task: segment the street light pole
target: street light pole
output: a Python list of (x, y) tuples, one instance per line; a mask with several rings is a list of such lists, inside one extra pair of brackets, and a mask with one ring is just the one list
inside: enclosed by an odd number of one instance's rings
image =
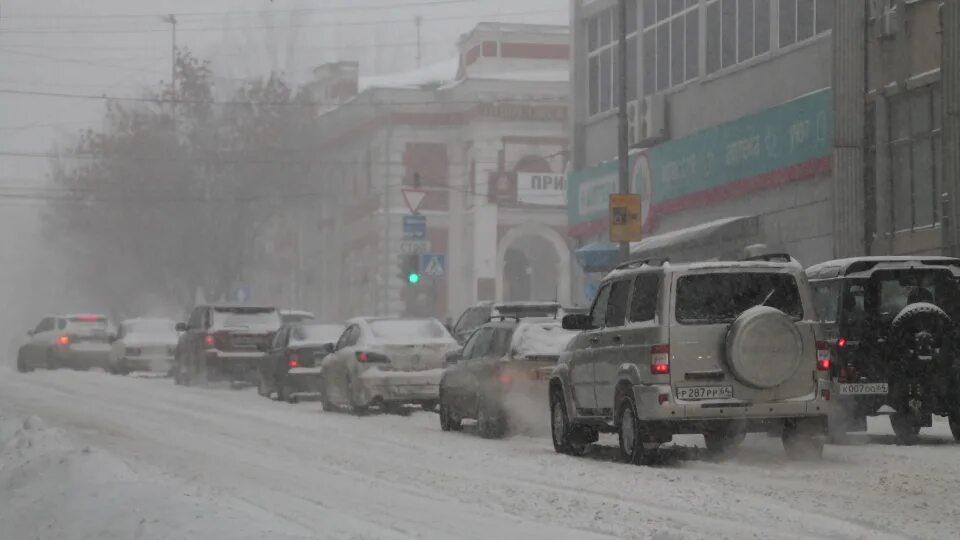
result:
[[(616, 82), (618, 90), (618, 160), (619, 194), (629, 194), (629, 142), (628, 138), (627, 93), (627, 70), (628, 66), (627, 57), (628, 44), (627, 39), (627, 0), (619, 0), (618, 11), (619, 56), (618, 60), (619, 70), (619, 78)], [(620, 242), (619, 248), (621, 262), (630, 259), (629, 242)]]
[(174, 14), (170, 14), (160, 18), (165, 22), (171, 24), (171, 88), (175, 96), (176, 93), (176, 52), (177, 48), (176, 41), (176, 34), (177, 20)]

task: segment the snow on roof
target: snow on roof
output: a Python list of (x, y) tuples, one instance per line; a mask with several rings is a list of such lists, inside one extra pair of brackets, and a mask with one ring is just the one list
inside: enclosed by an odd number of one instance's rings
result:
[(361, 92), (371, 88), (395, 88), (414, 89), (429, 85), (441, 85), (455, 80), (459, 66), (459, 57), (455, 57), (422, 67), (416, 70), (384, 75), (360, 77), (359, 82), (359, 88)]
[(842, 259), (838, 259), (822, 262), (807, 268), (807, 273), (817, 273), (825, 268), (832, 267), (843, 268), (844, 270), (852, 264), (856, 262), (864, 261), (878, 263), (898, 263), (915, 261), (919, 262), (923, 261), (936, 262), (954, 262), (958, 260), (957, 258), (938, 256), (865, 256), (863, 257), (854, 257)]
[(528, 81), (537, 82), (568, 82), (570, 78), (569, 70), (565, 69), (545, 69), (541, 70), (526, 70), (497, 73), (490, 74), (486, 76), (474, 77), (471, 79), (478, 80)]
[(732, 223), (753, 218), (756, 216), (736, 216), (708, 222), (682, 229), (652, 236), (638, 242), (630, 243), (630, 252), (651, 250), (703, 236), (706, 233), (714, 231)]

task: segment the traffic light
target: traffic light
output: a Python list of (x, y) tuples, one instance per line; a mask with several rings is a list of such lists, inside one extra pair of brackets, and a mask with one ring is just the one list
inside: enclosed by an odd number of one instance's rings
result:
[(415, 285), (419, 283), (421, 279), (420, 270), (420, 256), (417, 254), (405, 254), (400, 256), (399, 265), (399, 277), (403, 282), (411, 285)]

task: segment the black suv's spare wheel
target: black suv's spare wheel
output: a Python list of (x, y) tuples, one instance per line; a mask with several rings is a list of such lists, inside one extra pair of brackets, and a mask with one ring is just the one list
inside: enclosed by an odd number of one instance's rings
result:
[[(788, 381), (800, 367), (804, 353), (802, 337), (793, 320), (780, 310), (765, 306), (757, 306), (745, 311), (731, 324), (726, 337), (726, 361), (734, 376), (744, 384), (761, 389), (773, 388)], [(812, 355), (813, 351), (806, 351)]]
[(933, 304), (920, 302), (907, 305), (896, 315), (891, 324), (891, 337), (897, 354), (901, 356), (901, 360), (913, 361), (920, 360), (932, 360), (939, 356), (940, 350), (944, 344), (945, 338), (953, 332), (953, 321), (942, 309)]

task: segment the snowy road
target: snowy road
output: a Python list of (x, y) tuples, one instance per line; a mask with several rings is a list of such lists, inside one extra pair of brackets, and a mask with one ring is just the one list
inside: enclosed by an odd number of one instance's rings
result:
[[(492, 442), (468, 433), (441, 433), (435, 414), (421, 412), (405, 417), (375, 415), (363, 418), (319, 411), (319, 405), (308, 403), (294, 406), (264, 400), (251, 390), (180, 388), (165, 380), (115, 377), (97, 373), (41, 372), (22, 375), (0, 369), (0, 538), (223, 538), (438, 539), (763, 538), (954, 538), (960, 528), (960, 452), (940, 418), (918, 447), (895, 447), (884, 419), (873, 424), (872, 443), (827, 447), (822, 463), (787, 462), (777, 439), (749, 437), (739, 457), (728, 463), (685, 461), (658, 467), (634, 467), (612, 461), (613, 448), (600, 448), (584, 459), (555, 455), (548, 439), (522, 436)], [(697, 445), (699, 436), (681, 441)]]

